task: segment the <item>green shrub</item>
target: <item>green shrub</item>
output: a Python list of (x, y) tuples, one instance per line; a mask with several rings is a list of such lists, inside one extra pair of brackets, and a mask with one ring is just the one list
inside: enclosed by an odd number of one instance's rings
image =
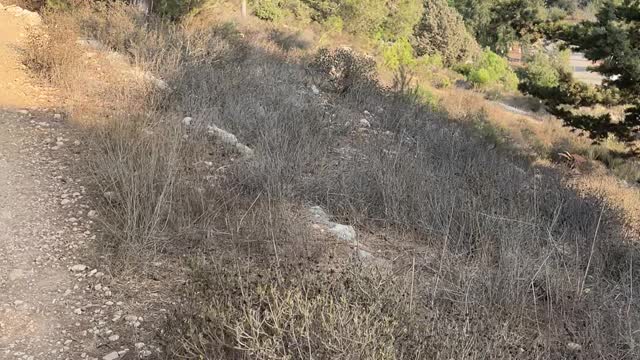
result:
[(384, 66), (392, 70), (397, 70), (401, 66), (409, 67), (410, 68), (416, 65), (416, 60), (414, 57), (412, 46), (406, 38), (402, 38), (395, 42), (388, 45), (384, 45), (382, 52)]
[(186, 15), (203, 4), (206, 0), (156, 0), (152, 2), (153, 12), (161, 16), (170, 18), (171, 19), (178, 19)]
[(355, 35), (365, 35), (372, 36), (379, 32), (388, 15), (388, 10), (385, 1), (381, 0), (343, 0), (340, 4), (339, 16), (343, 19), (346, 31)]
[(389, 10), (388, 15), (383, 25), (383, 31), (382, 38), (390, 40), (397, 40), (405, 38), (410, 38), (413, 34), (413, 29), (420, 19), (423, 12), (422, 1), (420, 0), (389, 0), (386, 4)]
[(331, 33), (338, 33), (342, 32), (344, 28), (344, 24), (342, 19), (338, 16), (329, 16), (323, 23), (326, 32)]
[(284, 10), (280, 6), (280, 0), (255, 0), (253, 6), (253, 11), (254, 15), (260, 19), (268, 21), (274, 21), (282, 18), (284, 14)]
[(416, 59), (417, 66), (422, 66), (436, 68), (443, 68), (444, 66), (444, 61), (441, 55), (439, 54), (436, 54), (432, 55), (425, 55), (421, 56)]
[(466, 75), (468, 80), (478, 87), (485, 88), (494, 88), (498, 87), (507, 90), (516, 90), (518, 83), (518, 79), (516, 75), (510, 67), (506, 59), (505, 59), (488, 49), (483, 51), (478, 62), (472, 65), (468, 65), (459, 67), (459, 71)]

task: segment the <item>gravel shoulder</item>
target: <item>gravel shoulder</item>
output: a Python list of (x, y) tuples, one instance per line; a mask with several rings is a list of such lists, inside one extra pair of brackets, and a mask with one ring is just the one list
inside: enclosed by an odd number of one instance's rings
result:
[(89, 359), (152, 358), (156, 350), (140, 341), (148, 337), (147, 320), (140, 316), (141, 305), (109, 276), (91, 250), (93, 240), (101, 234), (97, 225), (99, 214), (92, 210), (86, 182), (78, 171), (88, 149), (81, 133), (65, 124), (64, 115), (50, 110), (56, 104), (54, 91), (42, 86), (28, 75), (20, 61), (20, 46), (26, 38), (28, 27), (37, 25), (37, 15), (14, 7), (4, 7), (0, 4), (0, 123), (0, 359)]

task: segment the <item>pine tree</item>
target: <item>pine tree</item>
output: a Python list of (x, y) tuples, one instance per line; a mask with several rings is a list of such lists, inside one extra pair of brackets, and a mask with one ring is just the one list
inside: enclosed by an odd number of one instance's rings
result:
[[(640, 127), (640, 0), (632, 0), (616, 1), (610, 0), (600, 8), (595, 21), (585, 21), (577, 25), (566, 27), (554, 33), (557, 38), (566, 42), (576, 51), (582, 52), (587, 59), (597, 63), (593, 70), (605, 76), (602, 88), (604, 92), (615, 92), (619, 98), (617, 102), (628, 105), (623, 121), (613, 122), (610, 115), (597, 116), (577, 115), (568, 109), (557, 99), (550, 99), (551, 110), (570, 126), (587, 131), (593, 139), (600, 139), (612, 134), (625, 141), (634, 141)], [(591, 101), (580, 105), (591, 105), (605, 102), (606, 97), (594, 97)]]

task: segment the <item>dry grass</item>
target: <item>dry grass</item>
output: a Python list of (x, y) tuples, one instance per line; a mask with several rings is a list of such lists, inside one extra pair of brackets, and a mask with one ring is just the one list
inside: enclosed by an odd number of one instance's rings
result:
[(79, 28), (74, 20), (67, 17), (61, 14), (49, 14), (49, 24), (56, 30), (50, 31), (34, 28), (29, 34), (24, 53), (25, 62), (34, 72), (44, 75), (45, 78), (57, 86), (69, 90), (73, 85), (73, 81), (76, 70), (80, 67), (81, 52), (76, 43), (76, 35), (79, 31)]
[[(625, 233), (620, 213), (589, 194), (581, 195), (563, 184), (562, 174), (548, 167), (534, 166), (515, 152), (491, 145), (491, 130), (480, 136), (465, 121), (453, 123), (421, 102), (415, 93), (380, 87), (370, 76), (366, 62), (352, 54), (324, 52), (322, 62), (342, 64), (347, 73), (332, 77), (307, 59), (299, 59), (249, 32), (243, 38), (232, 26), (193, 28), (154, 23), (141, 35), (125, 21), (123, 27), (106, 30), (84, 25), (79, 28), (115, 48), (123, 45), (134, 63), (164, 78), (172, 91), (148, 90), (142, 102), (134, 86), (115, 91), (122, 108), (94, 132), (96, 185), (106, 196), (101, 210), (107, 235), (101, 247), (114, 266), (142, 273), (147, 263), (160, 258), (191, 263), (191, 280), (184, 305), (176, 308), (161, 336), (167, 358), (252, 359), (390, 359), (449, 358), (486, 359), (590, 358), (632, 359), (638, 357), (640, 314), (637, 301), (639, 249)], [(388, 239), (384, 270), (370, 269), (339, 255), (338, 246), (310, 229), (303, 209), (308, 204), (321, 205), (339, 221), (355, 225), (360, 233), (371, 233)], [(225, 128), (256, 151), (252, 158), (244, 158), (206, 134), (210, 124)], [(76, 24), (86, 24), (84, 16), (127, 19), (130, 10), (118, 5), (107, 12), (74, 12)], [(337, 86), (316, 96), (307, 85), (315, 79)], [(368, 118), (372, 128), (357, 129), (359, 119)], [(180, 123), (185, 114), (194, 118), (189, 127)], [(469, 113), (464, 118), (480, 121)]]

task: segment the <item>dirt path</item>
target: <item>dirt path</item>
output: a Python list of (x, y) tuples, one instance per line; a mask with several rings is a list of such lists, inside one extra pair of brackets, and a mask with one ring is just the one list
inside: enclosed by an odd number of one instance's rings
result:
[(98, 232), (93, 225), (98, 214), (91, 210), (82, 178), (74, 178), (73, 164), (81, 161), (85, 148), (81, 136), (64, 124), (63, 115), (48, 111), (55, 102), (55, 92), (38, 85), (28, 74), (20, 62), (20, 53), (29, 25), (37, 23), (37, 17), (18, 8), (0, 6), (0, 359), (109, 359), (146, 357), (152, 353), (139, 339), (144, 331), (143, 319), (132, 314), (133, 308), (117, 294), (111, 279), (97, 269), (83, 265), (96, 262), (86, 258), (89, 245)]

